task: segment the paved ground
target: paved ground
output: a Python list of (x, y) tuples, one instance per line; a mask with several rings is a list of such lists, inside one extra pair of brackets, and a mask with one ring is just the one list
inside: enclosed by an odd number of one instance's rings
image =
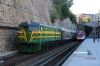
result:
[(84, 42), (77, 48), (75, 52), (73, 52), (73, 54), (67, 59), (69, 60), (66, 60), (64, 64), (61, 66), (100, 66), (100, 41), (99, 43), (97, 39), (94, 43), (92, 38), (86, 38), (88, 39), (84, 40)]

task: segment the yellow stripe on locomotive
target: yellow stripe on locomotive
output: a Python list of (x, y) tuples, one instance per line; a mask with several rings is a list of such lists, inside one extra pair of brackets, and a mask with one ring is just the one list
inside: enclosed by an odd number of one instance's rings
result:
[(18, 33), (18, 38), (22, 39), (22, 38), (26, 39), (24, 40), (27, 41), (26, 32), (23, 30), (19, 30)]
[[(38, 31), (39, 32), (35, 31), (37, 32), (33, 31), (32, 32), (30, 40), (31, 41), (35, 38), (41, 38), (39, 39), (46, 38), (51, 38), (60, 37), (62, 36), (53, 36), (56, 34), (62, 34), (59, 32), (55, 32), (51, 31), (53, 32), (47, 31), (42, 31), (44, 32)], [(48, 34), (50, 35), (51, 33), (51, 36), (42, 36), (44, 33), (45, 35)], [(38, 36), (34, 36), (34, 34), (36, 35)]]
[[(22, 30), (18, 31), (19, 36), (17, 37), (22, 38), (26, 41), (27, 41), (27, 37), (26, 34), (30, 34), (31, 36), (29, 41), (31, 41), (35, 38), (41, 38), (39, 39), (45, 38), (49, 38), (62, 37), (60, 36), (53, 36), (56, 34), (62, 34), (59, 32), (55, 32), (43, 31), (44, 32), (36, 31), (29, 32), (21, 31)], [(41, 34), (52, 34), (52, 36), (44, 36), (46, 37), (39, 35)]]

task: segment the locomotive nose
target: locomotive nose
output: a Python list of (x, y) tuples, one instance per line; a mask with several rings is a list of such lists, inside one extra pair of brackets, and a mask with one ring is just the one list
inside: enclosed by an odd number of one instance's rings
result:
[(29, 31), (28, 30), (26, 34), (27, 40), (28, 44), (30, 42), (31, 32)]

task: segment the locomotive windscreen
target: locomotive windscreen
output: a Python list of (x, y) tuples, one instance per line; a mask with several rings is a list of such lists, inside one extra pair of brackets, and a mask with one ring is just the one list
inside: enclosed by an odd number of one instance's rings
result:
[(82, 36), (84, 34), (82, 33), (78, 33), (78, 36)]
[(34, 25), (30, 26), (20, 26), (19, 29), (22, 30), (38, 30), (39, 29), (37, 25), (32, 26)]
[(30, 26), (29, 25), (29, 30), (38, 30), (40, 28), (36, 25), (32, 26), (34, 25)]
[(28, 26), (20, 26), (19, 29), (22, 30), (28, 30)]

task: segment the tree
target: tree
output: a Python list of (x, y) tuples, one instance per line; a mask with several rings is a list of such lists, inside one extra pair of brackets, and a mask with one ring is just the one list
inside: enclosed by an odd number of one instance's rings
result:
[[(58, 13), (58, 15), (56, 15), (56, 17), (59, 16), (58, 18), (60, 18), (60, 20), (66, 19), (68, 16), (74, 24), (76, 22), (76, 18), (75, 15), (73, 15), (69, 8), (72, 6), (73, 2), (73, 0), (53, 0), (53, 3), (55, 7), (57, 13), (56, 14)], [(54, 15), (53, 13), (52, 17)]]
[(71, 17), (70, 16), (70, 11), (67, 5), (65, 5), (67, 4), (63, 5), (61, 9), (61, 14), (62, 12), (63, 18)]
[(77, 23), (76, 18), (76, 16), (74, 14), (70, 13), (71, 15), (70, 16), (70, 20), (73, 21), (71, 22), (76, 24)]

